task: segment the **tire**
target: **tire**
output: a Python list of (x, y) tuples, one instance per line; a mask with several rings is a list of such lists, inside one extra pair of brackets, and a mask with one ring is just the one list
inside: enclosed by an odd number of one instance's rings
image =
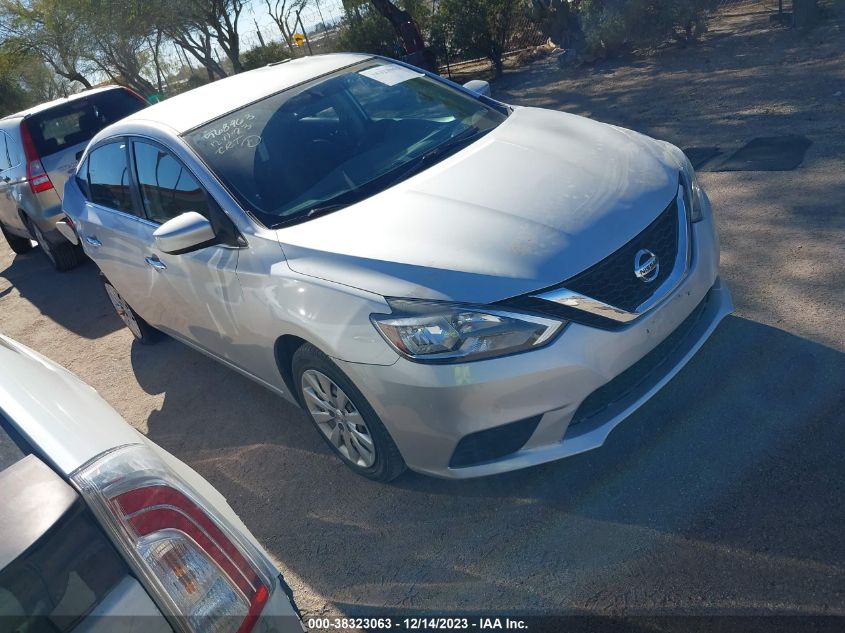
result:
[[(387, 430), (363, 395), (345, 374), (324, 354), (311, 344), (304, 344), (294, 353), (292, 361), (292, 373), (300, 402), (320, 435), (338, 457), (357, 474), (376, 481), (387, 482), (396, 478), (406, 470), (405, 462)], [(367, 438), (373, 450), (369, 455)]]
[(10, 234), (3, 225), (0, 225), (0, 231), (3, 235), (12, 251), (16, 254), (24, 254), (30, 252), (33, 248), (32, 241), (28, 238), (15, 236)]
[(31, 223), (31, 228), (37, 242), (50, 261), (53, 266), (57, 271), (62, 272), (69, 270), (79, 265), (81, 259), (78, 247), (65, 240), (57, 244), (51, 244), (46, 238), (36, 224)]
[(119, 317), (137, 340), (142, 344), (149, 345), (158, 341), (161, 337), (161, 332), (147, 323), (143, 318), (136, 314), (129, 304), (123, 299), (108, 279), (100, 272), (100, 278), (107, 295)]

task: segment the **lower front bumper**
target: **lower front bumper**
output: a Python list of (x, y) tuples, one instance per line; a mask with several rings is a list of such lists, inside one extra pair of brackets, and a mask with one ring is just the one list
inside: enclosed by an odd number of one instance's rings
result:
[[(470, 478), (514, 470), (563, 458), (601, 446), (613, 429), (664, 386), (686, 364), (733, 309), (730, 292), (718, 277), (718, 244), (709, 219), (694, 225), (695, 248), (691, 270), (682, 284), (657, 307), (618, 331), (606, 331), (572, 322), (553, 343), (541, 349), (500, 358), (454, 365), (429, 365), (401, 359), (391, 366), (375, 366), (336, 361), (364, 394), (389, 431), (410, 469), (443, 478)], [(473, 461), (460, 441), (469, 436), (499, 438), (515, 444), (510, 452)], [(510, 427), (500, 436), (487, 432), (506, 426)]]

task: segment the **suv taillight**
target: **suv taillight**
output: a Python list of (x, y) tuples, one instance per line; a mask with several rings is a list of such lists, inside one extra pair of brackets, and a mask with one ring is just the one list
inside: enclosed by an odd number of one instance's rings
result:
[(53, 189), (53, 184), (50, 179), (44, 168), (37, 150), (34, 143), (27, 121), (23, 120), (21, 123), (20, 128), (26, 163), (26, 174), (32, 193), (38, 193)]
[(273, 576), (265, 557), (156, 455), (148, 447), (131, 445), (107, 453), (72, 473), (71, 478), (113, 539), (120, 547), (164, 613), (188, 631), (199, 633), (246, 633), (252, 630), (274, 587)]

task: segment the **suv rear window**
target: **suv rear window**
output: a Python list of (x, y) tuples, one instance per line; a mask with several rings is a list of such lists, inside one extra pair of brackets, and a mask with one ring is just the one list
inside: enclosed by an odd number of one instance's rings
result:
[(147, 106), (146, 102), (127, 90), (115, 89), (75, 99), (31, 116), (26, 121), (39, 155), (48, 156), (87, 141), (105, 127)]

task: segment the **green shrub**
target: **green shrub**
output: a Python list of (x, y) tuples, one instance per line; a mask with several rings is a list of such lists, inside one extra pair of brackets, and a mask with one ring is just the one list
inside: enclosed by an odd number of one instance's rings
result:
[(398, 57), (398, 45), (396, 36), (391, 24), (367, 3), (346, 7), (338, 38), (338, 48), (342, 51), (369, 53), (394, 57)]
[(258, 46), (241, 54), (241, 62), (244, 70), (250, 70), (262, 67), (274, 62), (281, 61), (290, 57), (289, 53), (285, 46), (279, 42), (272, 42), (262, 46)]
[(525, 19), (530, 13), (530, 4), (525, 0), (440, 0), (434, 22), (432, 40), (440, 58), (448, 50), (449, 56), (460, 59), (487, 58), (493, 63), (497, 77), (501, 75), (503, 67), (503, 54), (508, 51), (519, 18)]
[[(345, 0), (344, 5), (344, 14), (338, 40), (339, 50), (377, 54), (396, 58), (401, 57), (402, 51), (396, 32), (388, 20), (377, 11), (368, 0)], [(410, 13), (423, 35), (427, 33), (431, 21), (430, 0), (393, 0), (397, 5)]]
[(683, 41), (694, 39), (705, 29), (705, 19), (707, 11), (715, 6), (715, 0), (582, 0), (579, 8), (582, 26), (588, 49), (595, 54), (614, 55), (627, 45), (645, 47), (656, 46), (674, 37)]

